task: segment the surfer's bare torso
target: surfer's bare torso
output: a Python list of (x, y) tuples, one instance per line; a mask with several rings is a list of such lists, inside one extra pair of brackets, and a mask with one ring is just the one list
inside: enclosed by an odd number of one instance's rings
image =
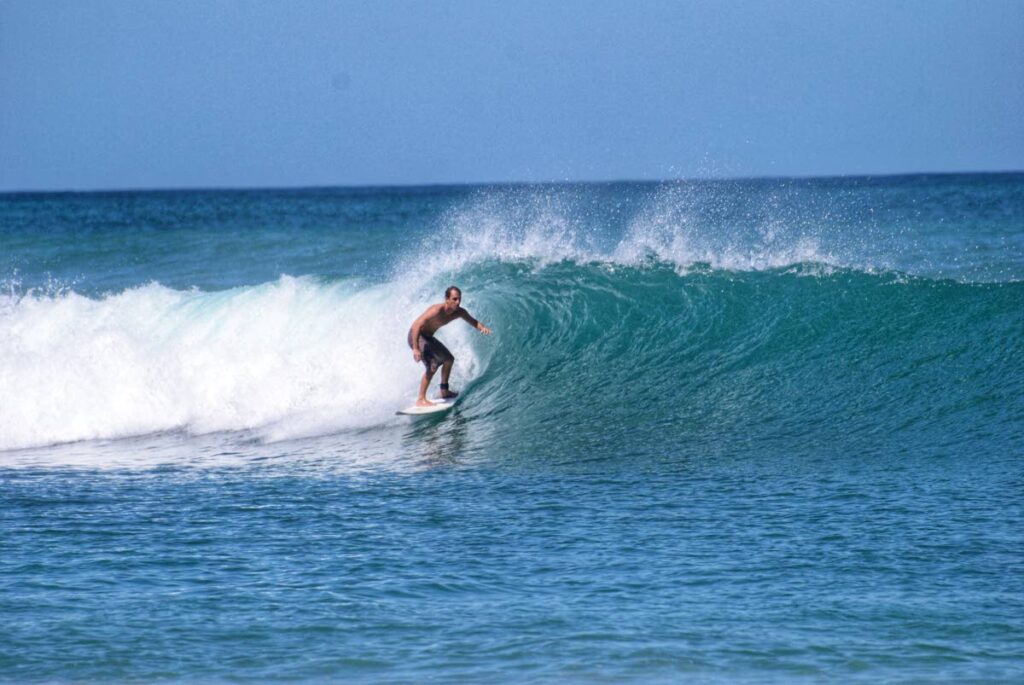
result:
[(425, 336), (433, 336), (436, 331), (459, 317), (476, 328), (479, 322), (470, 315), (461, 305), (452, 311), (446, 310), (446, 302), (430, 306), (413, 325), (412, 332), (417, 332), (416, 324), (419, 324), (418, 334)]

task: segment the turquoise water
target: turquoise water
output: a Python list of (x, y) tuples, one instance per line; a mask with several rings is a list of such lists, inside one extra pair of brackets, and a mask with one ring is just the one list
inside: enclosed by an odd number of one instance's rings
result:
[[(1018, 682), (1024, 678), (1024, 174), (641, 184), (0, 195), (0, 681), (691, 682)], [(452, 282), (463, 287), (465, 306), (495, 331), (487, 338), (456, 322), (439, 333), (458, 358), (452, 382), (464, 394), (451, 413), (416, 420), (393, 414), (413, 397), (420, 372), (404, 343), (410, 322)]]

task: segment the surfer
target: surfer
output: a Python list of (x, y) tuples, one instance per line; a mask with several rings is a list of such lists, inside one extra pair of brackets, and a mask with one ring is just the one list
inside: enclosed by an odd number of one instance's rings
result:
[(490, 329), (474, 318), (461, 305), (462, 292), (457, 286), (449, 286), (445, 292), (445, 299), (443, 303), (431, 305), (413, 323), (408, 335), (408, 343), (413, 351), (413, 357), (416, 362), (422, 362), (426, 368), (424, 375), (421, 381), (416, 406), (433, 406), (426, 398), (426, 393), (432, 378), (438, 368), (442, 370), (440, 392), (442, 398), (454, 398), (459, 394), (449, 389), (449, 378), (455, 359), (449, 350), (433, 336), (436, 331), (457, 318), (461, 318), (482, 333), (488, 335), (492, 333)]

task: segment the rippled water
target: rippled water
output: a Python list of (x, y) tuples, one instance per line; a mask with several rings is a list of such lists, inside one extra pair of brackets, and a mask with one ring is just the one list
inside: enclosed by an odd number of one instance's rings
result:
[[(1019, 682), (1024, 675), (1024, 364), (1024, 176), (1001, 175), (683, 184), (0, 196), (0, 619), (0, 681), (319, 680), (410, 682)], [(415, 392), (419, 371), (403, 341), (411, 320), (452, 281), (463, 287), (467, 308), (496, 331), (489, 339), (454, 324), (439, 334), (459, 357), (453, 381), (464, 395), (449, 414), (415, 420), (393, 414)]]

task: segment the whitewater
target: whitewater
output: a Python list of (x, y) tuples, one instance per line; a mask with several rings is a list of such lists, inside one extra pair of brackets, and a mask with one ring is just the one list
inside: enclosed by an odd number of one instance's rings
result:
[[(0, 607), (11, 636), (0, 650), (0, 681), (265, 680), (594, 682), (1017, 681), (1024, 672), (1024, 533), (1020, 488), (1024, 472), (1024, 174), (975, 174), (896, 177), (396, 188), (26, 194), (0, 195), (0, 507), (5, 539)], [(415, 396), (421, 372), (405, 342), (410, 323), (452, 283), (462, 288), (466, 308), (495, 331), (487, 337), (456, 321), (438, 333), (458, 359), (452, 381), (463, 397), (446, 416), (415, 419), (394, 414)]]

